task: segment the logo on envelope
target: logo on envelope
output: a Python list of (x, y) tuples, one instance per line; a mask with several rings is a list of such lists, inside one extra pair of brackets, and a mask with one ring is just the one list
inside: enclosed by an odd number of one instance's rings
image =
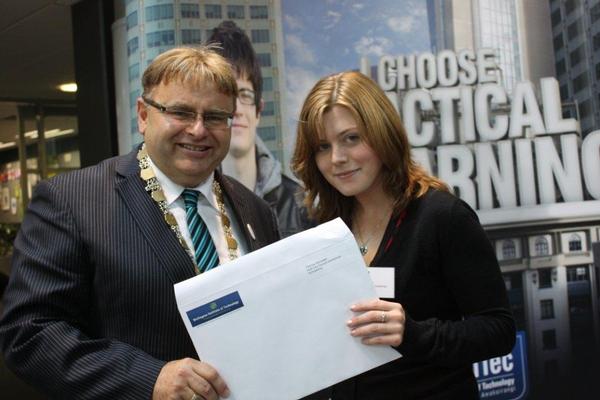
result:
[(223, 315), (235, 310), (244, 306), (238, 292), (236, 291), (197, 307), (186, 312), (192, 326), (195, 327)]

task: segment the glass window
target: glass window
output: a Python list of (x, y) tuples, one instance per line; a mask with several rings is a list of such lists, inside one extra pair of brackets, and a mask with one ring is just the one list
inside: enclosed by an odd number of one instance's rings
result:
[(543, 349), (546, 350), (556, 349), (556, 331), (553, 329), (549, 330), (546, 330), (542, 331), (542, 335)]
[(584, 59), (585, 55), (585, 52), (584, 45), (582, 45), (578, 47), (578, 48), (571, 52), (569, 56), (570, 58), (571, 67), (575, 66)]
[(129, 67), (129, 82), (139, 79), (140, 75), (140, 72), (139, 63), (135, 63)]
[(132, 118), (131, 123), (131, 129), (130, 133), (133, 134), (138, 133), (138, 123), (137, 116), (136, 118)]
[(547, 239), (544, 237), (537, 237), (535, 241), (535, 255), (541, 256), (544, 255), (548, 255), (549, 253), (549, 247)]
[(580, 281), (589, 281), (589, 275), (588, 266), (577, 266), (575, 267), (571, 267), (567, 268), (567, 281), (569, 282)]
[(244, 6), (242, 5), (228, 5), (227, 8), (227, 14), (228, 18), (233, 19), (244, 19), (245, 17)]
[(267, 6), (250, 6), (250, 18), (253, 19), (268, 19), (268, 10)]
[(127, 50), (128, 56), (135, 53), (138, 50), (139, 46), (139, 42), (138, 37), (133, 37), (135, 38), (130, 39), (127, 44)]
[(560, 61), (556, 63), (556, 71), (557, 75), (561, 75), (565, 73), (566, 71), (566, 63), (564, 59), (561, 59)]
[(553, 43), (554, 48), (555, 52), (557, 52), (564, 47), (563, 36), (562, 38), (562, 33), (558, 33), (560, 34), (558, 36), (554, 38)]
[(582, 73), (577, 77), (573, 80), (573, 89), (575, 93), (576, 93), (588, 87), (588, 85), (587, 72), (585, 71)]
[(145, 10), (146, 21), (149, 22), (158, 20), (171, 19), (173, 18), (173, 4), (164, 4), (151, 6), (146, 7)]
[(540, 303), (541, 319), (550, 319), (554, 318), (554, 313), (553, 300), (551, 299), (547, 299), (545, 300), (541, 300)]
[(581, 251), (582, 249), (582, 240), (580, 236), (578, 234), (574, 233), (569, 237), (569, 241), (568, 243), (569, 247), (569, 251)]
[(268, 29), (252, 29), (251, 32), (251, 39), (253, 43), (268, 43), (270, 38)]
[(567, 32), (569, 40), (574, 40), (581, 32), (581, 20), (579, 19), (569, 25), (567, 29)]
[(507, 290), (516, 289), (521, 289), (523, 288), (523, 284), (522, 273), (520, 272), (516, 272), (512, 273), (509, 273), (505, 275), (504, 274)]
[(273, 81), (272, 77), (264, 77), (263, 80), (263, 91), (265, 92), (272, 91), (273, 89)]
[(575, 10), (578, 5), (578, 1), (576, 0), (566, 0), (565, 3), (565, 12), (567, 15), (571, 13)]
[(261, 113), (261, 115), (266, 116), (270, 116), (274, 115), (275, 110), (274, 103), (273, 101), (265, 101), (264, 103), (264, 107)]
[(515, 319), (518, 331), (524, 329), (526, 324), (523, 291), (523, 275), (521, 271), (520, 271), (503, 274), (503, 276), (511, 310)]
[[(593, 111), (592, 110), (592, 104), (591, 99), (586, 99), (588, 100), (583, 101), (579, 106), (580, 117), (582, 120), (587, 118), (591, 116)], [(581, 246), (581, 241), (580, 244)]]
[(259, 63), (262, 67), (270, 67), (271, 65), (271, 54), (269, 53), (258, 53), (257, 56)]
[(568, 109), (563, 110), (563, 118), (577, 118), (577, 114), (575, 109), (572, 107), (571, 107)]
[(600, 33), (597, 33), (593, 38), (593, 47), (594, 51), (598, 51), (600, 48)]
[(599, 20), (600, 20), (600, 2), (592, 7), (590, 12), (591, 22), (593, 23)]
[(138, 15), (137, 11), (135, 11), (133, 12), (127, 16), (127, 28), (128, 30), (138, 25)]
[(551, 288), (552, 286), (552, 268), (544, 268), (538, 270), (539, 280), (539, 288)]
[(563, 99), (564, 100), (569, 98), (569, 92), (568, 85), (566, 84), (564, 84), (560, 86), (560, 93), (561, 99)]
[(215, 4), (206, 4), (205, 7), (205, 17), (208, 19), (221, 19), (222, 17), (222, 9), (221, 5)]
[(200, 9), (199, 4), (189, 3), (182, 3), (180, 7), (181, 11), (181, 18), (196, 18), (196, 19), (200, 18)]
[(201, 30), (199, 29), (182, 29), (181, 34), (182, 32), (182, 44), (200, 44), (201, 42)]
[(271, 126), (267, 127), (260, 127), (256, 130), (262, 140), (266, 142), (268, 141), (272, 141), (276, 139), (276, 132), (275, 127)]
[(551, 16), (552, 26), (556, 26), (560, 24), (562, 18), (561, 17), (560, 7), (553, 12)]
[(283, 152), (281, 150), (277, 150), (271, 149), (271, 152), (276, 160), (282, 160), (283, 158)]
[(165, 30), (163, 31), (152, 32), (147, 34), (147, 44), (148, 48), (164, 46), (170, 46), (174, 45), (174, 30)]
[(137, 99), (140, 95), (141, 94), (140, 90), (135, 90), (131, 92), (130, 93), (130, 105), (132, 108), (136, 105)]
[(516, 257), (516, 249), (514, 241), (510, 239), (508, 239), (503, 241), (502, 246), (502, 256), (504, 260), (508, 260), (515, 259)]

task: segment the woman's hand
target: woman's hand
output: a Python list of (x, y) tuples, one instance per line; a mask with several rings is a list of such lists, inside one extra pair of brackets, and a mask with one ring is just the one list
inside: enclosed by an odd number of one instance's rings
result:
[(405, 313), (402, 305), (398, 303), (385, 301), (378, 299), (367, 301), (351, 305), (351, 310), (361, 314), (351, 319), (347, 322), (351, 335), (357, 337), (361, 337), (364, 344), (373, 345), (381, 345), (398, 346), (403, 342), (405, 323)]

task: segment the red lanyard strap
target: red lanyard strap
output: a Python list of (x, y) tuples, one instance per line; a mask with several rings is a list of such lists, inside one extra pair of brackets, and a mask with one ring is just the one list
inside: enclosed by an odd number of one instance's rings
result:
[(400, 226), (405, 218), (407, 213), (406, 209), (404, 209), (399, 215), (395, 225), (392, 233), (388, 239), (385, 246), (384, 251), (385, 252), (387, 252), (390, 247), (397, 232)]

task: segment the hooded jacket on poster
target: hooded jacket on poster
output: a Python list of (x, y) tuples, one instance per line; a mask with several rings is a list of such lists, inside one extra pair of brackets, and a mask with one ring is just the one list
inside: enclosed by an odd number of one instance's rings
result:
[(277, 216), (279, 229), (282, 238), (293, 234), (314, 226), (307, 216), (307, 211), (302, 205), (304, 194), (303, 188), (296, 182), (282, 173), (281, 165), (274, 157), (261, 139), (257, 135), (256, 143), (257, 181), (256, 186), (254, 191), (256, 195), (264, 199), (271, 207)]

